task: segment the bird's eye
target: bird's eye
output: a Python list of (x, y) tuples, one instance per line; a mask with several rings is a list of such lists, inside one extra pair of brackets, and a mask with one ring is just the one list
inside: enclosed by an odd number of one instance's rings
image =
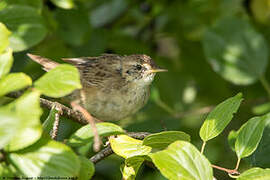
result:
[(135, 65), (136, 70), (141, 70), (142, 68), (143, 67), (139, 64), (136, 64), (138, 65)]

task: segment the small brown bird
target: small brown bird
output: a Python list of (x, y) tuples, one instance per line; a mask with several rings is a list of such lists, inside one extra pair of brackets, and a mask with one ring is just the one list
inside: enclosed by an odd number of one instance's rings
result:
[[(63, 58), (63, 60), (77, 67), (80, 73), (81, 82), (83, 87), (83, 91), (85, 95), (85, 102), (83, 105), (92, 115), (98, 119), (106, 121), (119, 120), (124, 118), (133, 114), (143, 107), (148, 100), (149, 96), (151, 82), (153, 81), (156, 72), (163, 72), (168, 70), (159, 68), (149, 56), (145, 55), (135, 55), (123, 56), (112, 54), (105, 54), (99, 57), (95, 57)], [(37, 55), (27, 54), (31, 59), (42, 65), (44, 70), (48, 71), (59, 65), (58, 63), (46, 58)], [(67, 97), (71, 101), (80, 97), (79, 91), (75, 91)]]

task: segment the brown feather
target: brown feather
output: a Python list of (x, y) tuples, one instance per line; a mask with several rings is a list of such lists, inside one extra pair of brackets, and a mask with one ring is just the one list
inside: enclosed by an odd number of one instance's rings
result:
[(49, 59), (36, 55), (35, 55), (28, 53), (27, 56), (29, 57), (34, 61), (38, 63), (44, 67), (42, 68), (46, 71), (48, 71), (58, 66), (60, 64)]

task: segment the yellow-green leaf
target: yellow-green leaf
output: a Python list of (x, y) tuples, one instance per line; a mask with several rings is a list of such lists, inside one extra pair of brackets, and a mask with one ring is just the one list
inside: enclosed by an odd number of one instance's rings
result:
[(8, 73), (9, 73), (10, 70), (12, 66), (13, 62), (12, 50), (13, 49), (9, 48), (4, 53), (0, 54), (0, 78), (1, 78)]
[(80, 79), (79, 73), (77, 68), (71, 65), (63, 64), (62, 64), (51, 70), (44, 75), (40, 78), (34, 83), (35, 88), (36, 88), (42, 92), (42, 94), (46, 95), (47, 96), (56, 98), (64, 96), (69, 94), (75, 90), (81, 88)]
[(9, 40), (8, 40), (11, 33), (6, 27), (3, 23), (0, 22), (0, 43), (1, 41), (0, 46), (0, 54), (7, 48), (9, 44)]
[(126, 159), (131, 157), (136, 156), (148, 155), (151, 151), (152, 148), (148, 146), (144, 145), (143, 146), (143, 141), (132, 138), (126, 135), (118, 135), (115, 137), (110, 136), (109, 141), (113, 151), (118, 155), (125, 158)]
[(251, 169), (250, 169), (241, 174), (237, 179), (238, 180), (269, 180), (270, 178), (270, 169), (264, 169), (256, 167)]
[(5, 76), (1, 79), (0, 80), (0, 96), (2, 96), (13, 91), (19, 90), (26, 87), (31, 85), (32, 83), (32, 81), (30, 77), (23, 73), (12, 73)]
[(186, 180), (213, 180), (213, 173), (212, 168), (210, 163), (191, 143), (184, 141), (177, 141), (169, 145), (167, 149), (154, 153), (149, 154), (155, 165), (165, 177), (171, 180), (177, 180), (181, 179)]

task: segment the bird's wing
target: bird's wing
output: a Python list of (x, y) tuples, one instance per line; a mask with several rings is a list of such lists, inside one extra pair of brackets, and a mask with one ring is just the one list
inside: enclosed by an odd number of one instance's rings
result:
[(99, 58), (97, 57), (79, 57), (77, 58), (61, 58), (63, 61), (67, 62), (76, 66), (82, 64), (86, 63), (92, 60), (96, 60)]

